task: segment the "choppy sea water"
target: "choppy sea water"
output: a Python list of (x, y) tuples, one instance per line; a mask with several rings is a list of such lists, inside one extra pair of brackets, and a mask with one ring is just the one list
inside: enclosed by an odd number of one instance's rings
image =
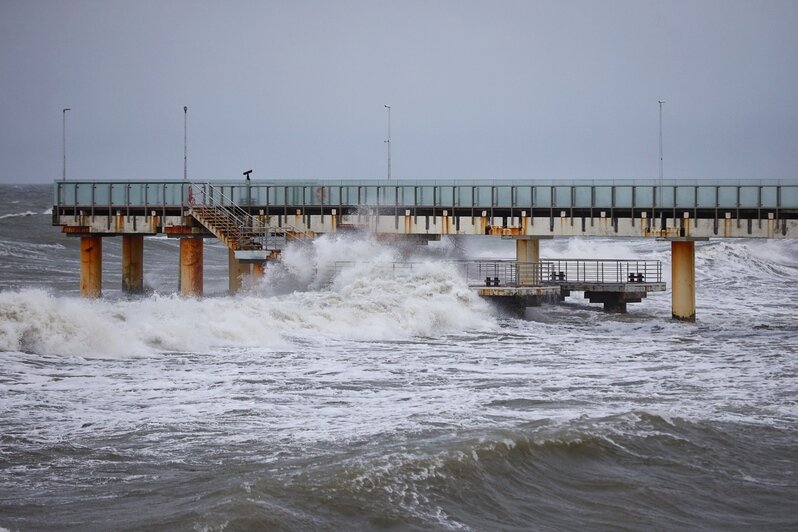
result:
[[(120, 295), (120, 239), (104, 240), (104, 299), (91, 302), (78, 297), (79, 243), (50, 227), (50, 187), (0, 187), (0, 530), (101, 530), (114, 529), (224, 530), (437, 529), (477, 530), (648, 529), (795, 530), (798, 521), (798, 241), (715, 240), (697, 245), (698, 322), (692, 325), (670, 321), (670, 293), (654, 293), (623, 315), (606, 314), (575, 294), (562, 305), (540, 307), (526, 321), (505, 316), (475, 296), (445, 259), (455, 256), (512, 257), (512, 243), (480, 238), (449, 240), (419, 250), (399, 250), (361, 235), (348, 239), (320, 238), (310, 245), (286, 249), (283, 264), (271, 267), (263, 283), (235, 296), (226, 295), (226, 251), (217, 244), (206, 243), (206, 299), (196, 300), (177, 297), (177, 241), (153, 237), (145, 240), (145, 297), (130, 300)], [(669, 282), (668, 244), (634, 240), (564, 239), (542, 242), (544, 256), (661, 259)], [(424, 264), (410, 272), (387, 276), (384, 265), (407, 257)], [(354, 262), (336, 270), (335, 261)]]

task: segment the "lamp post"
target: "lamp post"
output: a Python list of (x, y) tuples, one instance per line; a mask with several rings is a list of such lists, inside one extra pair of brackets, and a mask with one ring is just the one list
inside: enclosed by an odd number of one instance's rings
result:
[(658, 99), (659, 109), (659, 166), (660, 204), (660, 208), (662, 208), (662, 192), (664, 172), (663, 163), (663, 138), (662, 115), (662, 105), (666, 102)]
[(187, 180), (187, 106), (183, 106), (184, 112), (184, 180)]
[(69, 108), (63, 108), (62, 111), (62, 134), (63, 148), (62, 153), (63, 157), (62, 176), (62, 181), (66, 181), (66, 123), (65, 119), (66, 115), (66, 112), (72, 110)]
[(388, 155), (387, 164), (388, 162), (387, 171), (387, 179), (390, 180), (391, 178), (391, 106), (387, 105), (383, 105), (388, 111), (388, 135), (385, 141), (388, 147)]

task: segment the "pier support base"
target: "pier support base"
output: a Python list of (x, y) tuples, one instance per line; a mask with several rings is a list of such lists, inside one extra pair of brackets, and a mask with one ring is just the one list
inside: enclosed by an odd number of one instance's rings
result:
[(266, 262), (257, 262), (252, 264), (252, 268), (251, 275), (253, 283), (258, 283), (265, 274), (266, 268)]
[(228, 251), (229, 292), (232, 294), (237, 293), (241, 288), (243, 281), (249, 276), (250, 266), (248, 263), (244, 263), (235, 258), (235, 253), (232, 249)]
[(143, 292), (143, 259), (144, 239), (144, 235), (123, 235), (122, 240), (122, 292), (129, 294), (139, 294)]
[(605, 311), (613, 313), (627, 313), (627, 303), (638, 303), (642, 301), (642, 298), (646, 297), (646, 292), (635, 292), (631, 293), (627, 292), (591, 291), (584, 291), (584, 297), (588, 299), (592, 303), (602, 303)]
[(695, 241), (671, 241), (672, 261), (672, 317), (678, 320), (694, 322), (696, 310), (695, 277)]
[(82, 236), (81, 239), (81, 249), (80, 288), (81, 296), (89, 298), (97, 298), (101, 296), (102, 280), (102, 241), (101, 237)]
[(202, 238), (182, 237), (180, 241), (180, 295), (200, 297), (203, 295), (203, 260), (204, 242)]
[(518, 263), (518, 286), (536, 286), (540, 285), (540, 273), (538, 265), (540, 261), (540, 239), (519, 239), (516, 240), (516, 260)]

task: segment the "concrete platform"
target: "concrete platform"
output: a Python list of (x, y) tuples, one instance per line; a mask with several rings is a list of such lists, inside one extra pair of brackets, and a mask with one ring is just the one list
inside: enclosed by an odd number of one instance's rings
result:
[(644, 293), (666, 291), (666, 283), (601, 283), (579, 282), (561, 282), (557, 285), (566, 291), (597, 292), (630, 293)]
[(588, 299), (593, 303), (603, 304), (604, 309), (609, 312), (623, 313), (627, 312), (627, 304), (641, 302), (649, 292), (661, 292), (666, 290), (666, 283), (615, 283), (561, 282), (555, 285), (548, 285), (532, 287), (498, 286), (475, 286), (471, 287), (477, 294), (501, 308), (513, 314), (524, 315), (526, 308), (539, 306), (544, 303), (556, 303), (561, 302), (573, 292), (584, 292), (584, 297)]
[(559, 296), (561, 292), (560, 286), (515, 287), (513, 286), (492, 286), (490, 287), (482, 286), (471, 287), (481, 296), (486, 297), (529, 297), (534, 296), (538, 297), (553, 296)]
[(484, 299), (488, 300), (501, 309), (511, 314), (523, 317), (527, 308), (539, 306), (544, 303), (556, 303), (562, 300), (560, 286), (517, 287), (513, 286), (471, 286), (473, 290)]

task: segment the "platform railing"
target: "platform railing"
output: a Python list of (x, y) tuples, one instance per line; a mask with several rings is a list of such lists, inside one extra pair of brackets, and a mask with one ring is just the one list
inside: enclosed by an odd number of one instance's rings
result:
[[(443, 261), (444, 264), (452, 265), (466, 280), (469, 286), (508, 286), (512, 287), (594, 283), (599, 284), (662, 283), (662, 265), (660, 261), (652, 260), (617, 259), (546, 259), (539, 262), (520, 262), (512, 260), (477, 260)], [(387, 275), (407, 274), (416, 270), (425, 262), (387, 262), (378, 266)], [(336, 275), (345, 268), (361, 263), (353, 261), (336, 261), (335, 266)]]
[[(769, 214), (795, 216), (798, 209), (798, 185), (791, 179), (779, 180), (610, 180), (569, 181), (513, 180), (442, 181), (396, 180), (389, 182), (377, 180), (269, 181), (214, 181), (213, 186), (225, 192), (225, 198), (234, 204), (272, 209), (295, 207), (311, 207), (344, 208), (366, 206), (384, 208), (474, 209), (476, 216), (484, 209), (492, 216), (493, 209), (551, 209), (551, 216), (572, 215), (574, 210), (600, 217), (602, 212), (612, 219), (617, 209), (625, 217), (644, 211), (699, 211), (719, 217), (730, 211), (739, 219), (741, 210), (765, 219)], [(136, 208), (152, 209), (178, 207), (184, 204), (190, 184), (185, 181), (166, 180), (162, 181), (55, 181), (53, 204), (59, 208), (102, 209), (106, 210)]]
[(557, 284), (574, 283), (589, 283), (610, 284), (633, 283), (662, 283), (662, 265), (660, 261), (653, 260), (607, 259), (548, 259), (543, 262), (549, 265), (548, 276), (543, 278), (544, 282)]

